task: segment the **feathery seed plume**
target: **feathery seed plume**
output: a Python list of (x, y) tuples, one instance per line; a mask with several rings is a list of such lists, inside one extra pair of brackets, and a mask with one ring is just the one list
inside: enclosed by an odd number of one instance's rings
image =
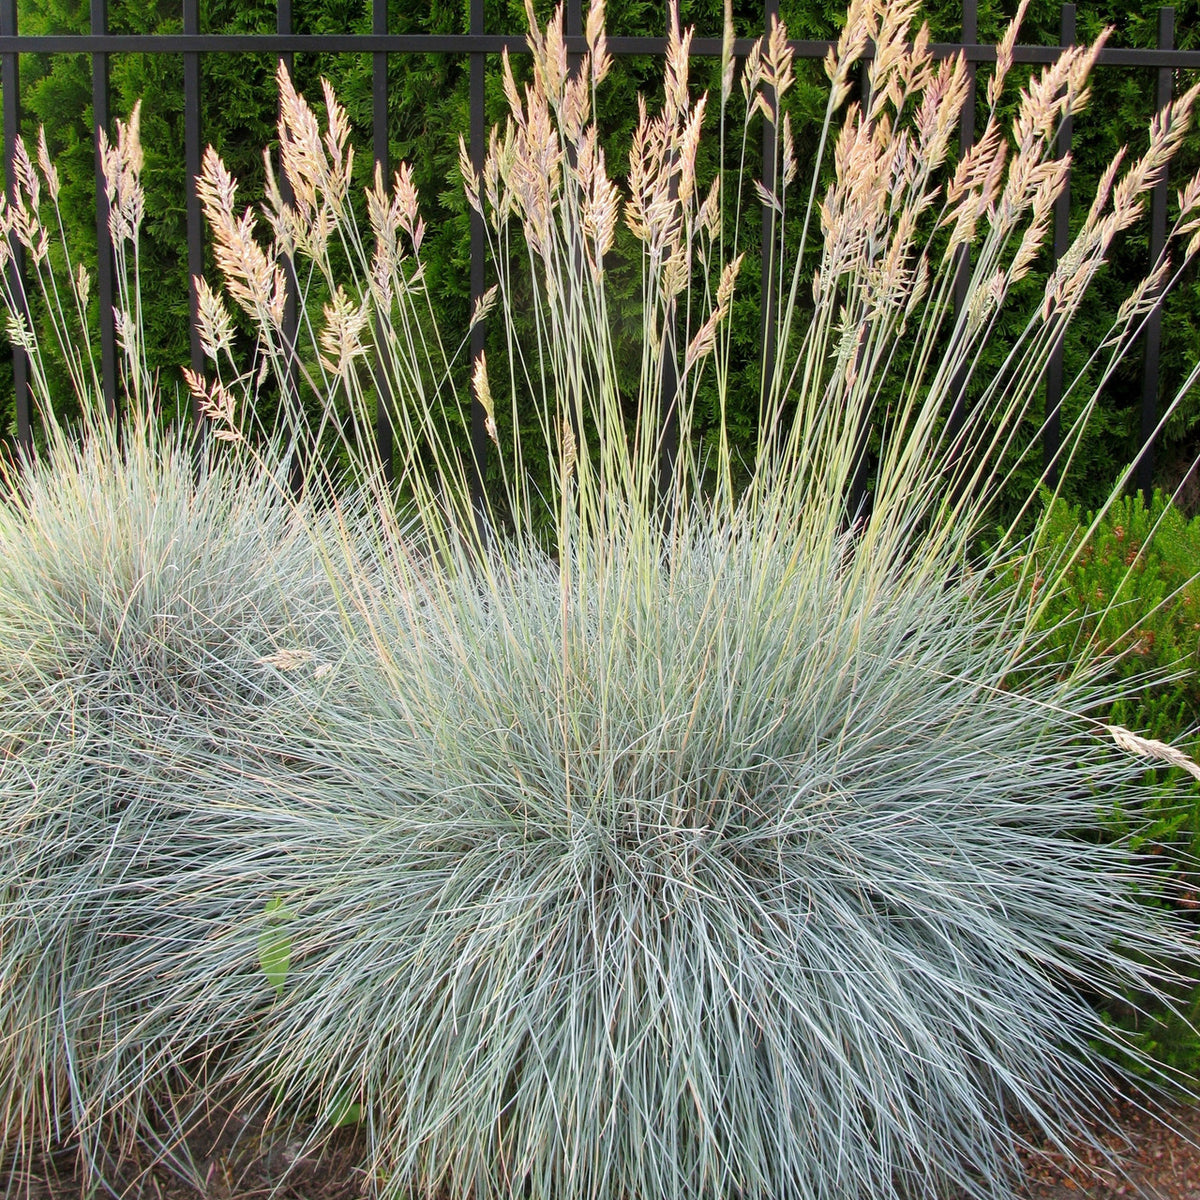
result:
[(494, 284), (474, 301), (468, 329), (473, 329), (487, 318), (497, 302), (499, 289), (498, 285)]
[(486, 352), (481, 350), (475, 362), (472, 378), (473, 392), (485, 415), (485, 430), (494, 443), (498, 444), (498, 431), (495, 419), (495, 409), (487, 373)]
[(607, 44), (605, 20), (605, 0), (590, 0), (585, 29), (585, 33), (590, 55), (592, 86), (597, 88), (609, 74), (612, 61), (607, 51)]
[(57, 201), (60, 194), (60, 182), (57, 170), (50, 158), (46, 141), (44, 125), (39, 125), (37, 144), (37, 154), (39, 166), (46, 181), (49, 194), (52, 201)]
[(1014, 18), (1009, 23), (997, 48), (997, 59), (994, 71), (987, 85), (987, 100), (989, 108), (994, 109), (1002, 91), (1005, 78), (1012, 65), (1013, 55), (1017, 37), (1028, 8), (1029, 0), (1021, 0)]
[(721, 62), (721, 102), (723, 108), (732, 91), (736, 64), (733, 52), (735, 39), (732, 12), (732, 0), (725, 0), (723, 10), (723, 28)]
[(255, 659), (257, 665), (270, 666), (282, 671), (291, 671), (309, 662), (313, 657), (312, 651), (307, 649), (282, 649), (274, 653)]
[(244, 438), (236, 423), (234, 395), (218, 380), (209, 385), (202, 375), (184, 366), (182, 372), (189, 391), (196, 400), (201, 413), (214, 424), (211, 435), (217, 440), (227, 442), (239, 442)]
[(1196, 779), (1200, 779), (1200, 765), (1179, 749), (1155, 739), (1146, 738), (1135, 734), (1121, 726), (1106, 725), (1105, 727), (1118, 747), (1128, 754), (1161, 762), (1167, 765), (1180, 768)]
[(784, 115), (782, 130), (783, 164), (784, 168), (783, 181), (785, 188), (793, 182), (798, 174), (798, 163), (792, 129), (790, 113)]
[(232, 318), (221, 296), (212, 289), (204, 277), (194, 276), (193, 281), (198, 303), (198, 322), (201, 344), (206, 356), (215, 362), (221, 350), (228, 350), (232, 347), (234, 330)]
[(362, 335), (368, 323), (370, 311), (369, 301), (356, 304), (340, 285), (331, 300), (323, 306), (324, 324), (319, 336), (320, 344), (326, 355), (321, 361), (326, 369), (339, 377), (345, 377), (353, 360), (367, 352), (362, 340)]

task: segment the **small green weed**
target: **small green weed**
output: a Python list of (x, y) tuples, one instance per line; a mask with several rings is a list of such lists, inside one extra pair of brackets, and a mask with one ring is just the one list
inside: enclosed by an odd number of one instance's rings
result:
[(294, 915), (286, 906), (281, 897), (275, 897), (265, 905), (263, 929), (258, 938), (258, 954), (260, 968), (275, 991), (277, 998), (282, 996), (283, 990), (291, 959), (291, 938), (287, 926)]

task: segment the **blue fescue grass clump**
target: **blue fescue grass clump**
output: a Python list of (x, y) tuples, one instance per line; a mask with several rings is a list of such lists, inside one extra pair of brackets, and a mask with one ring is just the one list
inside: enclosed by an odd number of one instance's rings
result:
[[(1019, 1117), (1060, 1138), (1100, 1112), (1106, 1078), (1093, 1039), (1110, 1039), (1091, 1003), (1131, 982), (1154, 986), (1164, 954), (1192, 952), (1174, 921), (1141, 908), (1133, 891), (1151, 872), (1122, 846), (1082, 844), (1071, 832), (1095, 824), (1099, 790), (1134, 787), (1137, 766), (1111, 746), (1080, 757), (1080, 724), (1062, 717), (1064, 703), (1090, 704), (1090, 688), (1035, 671), (1017, 693), (1006, 687), (1015, 617), (961, 581), (861, 559), (847, 534), (819, 553), (799, 530), (729, 529), (701, 512), (677, 524), (669, 567), (619, 534), (598, 543), (586, 590), (578, 588), (580, 565), (498, 550), (480, 586), (479, 563), (422, 585), (428, 562), (361, 612), (363, 635), (319, 705), (321, 734), (302, 752), (304, 799), (287, 795), (293, 768), (227, 787), (221, 759), (197, 763), (199, 813), (240, 812), (221, 857), (240, 862), (259, 838), (276, 850), (283, 922), (262, 911), (225, 934), (247, 956), (266, 931), (287, 939), (288, 967), (270, 1010), (226, 1067), (265, 1103), (314, 1120), (318, 1139), (352, 1106), (364, 1115), (380, 1194), (588, 1196), (926, 1196), (954, 1183), (977, 1196), (1007, 1196), (1018, 1167), (1009, 1122)], [(195, 954), (182, 947), (167, 970), (190, 992), (179, 1005), (203, 1013), (205, 986)]]
[[(207, 896), (216, 846), (182, 794), (172, 803), (161, 786), (190, 752), (210, 749), (282, 707), (299, 716), (290, 691), (277, 686), (281, 637), (325, 647), (338, 624), (333, 594), (305, 523), (276, 475), (253, 464), (195, 455), (193, 447), (136, 420), (121, 438), (105, 423), (80, 444), (53, 428), (47, 453), (7, 479), (0, 517), (0, 815), (5, 851), (0, 863), (0, 1056), (2, 1149), (21, 1156), (74, 1133), (90, 1151), (103, 1155), (142, 1125), (153, 1128), (153, 1107), (187, 1079), (185, 1067), (150, 1041), (122, 1042), (125, 1025), (171, 990), (171, 981), (143, 969), (157, 944), (201, 943), (238, 896)], [(230, 761), (229, 772), (251, 769)]]
[[(732, 89), (780, 129), (777, 190), (696, 168), (708, 101), (688, 89), (688, 35), (671, 13), (663, 105), (641, 108), (624, 191), (611, 178), (591, 113), (609, 66), (602, 3), (590, 6), (583, 64), (572, 69), (559, 11), (544, 31), (531, 19), (532, 80), (523, 90), (502, 64), (510, 115), (478, 169), (463, 150), (464, 186), (491, 239), (498, 279), (471, 319), (496, 321), (506, 354), (460, 366), (462, 345), (440, 334), (420, 255), (424, 230), (409, 170), (367, 190), (368, 233), (353, 216), (348, 118), (327, 88), (324, 125), (281, 70), (280, 183), (269, 177), (265, 240), (215, 150), (198, 181), (222, 288), (196, 282), (208, 373), (185, 373), (212, 440), (230, 443), (200, 471), (148, 435), (48, 459), (41, 509), (16, 500), (5, 535), (44, 612), (86, 628), (87, 673), (62, 688), (50, 665), (16, 676), (3, 816), (29, 880), (7, 884), (2, 966), (16, 1030), (0, 1080), (17, 1158), (61, 1135), (88, 1138), (95, 1166), (123, 1135), (162, 1150), (184, 1137), (192, 1098), (227, 1097), (320, 1143), (346, 1122), (362, 1123), (370, 1185), (382, 1196), (914, 1198), (957, 1187), (978, 1198), (1012, 1194), (1020, 1128), (1065, 1146), (1103, 1112), (1110, 1049), (1146, 1061), (1093, 1007), (1132, 988), (1153, 993), (1197, 953), (1184, 922), (1138, 897), (1163, 891), (1155, 862), (1095, 833), (1115, 794), (1136, 809), (1142, 758), (1200, 771), (1180, 749), (1106, 720), (1114, 694), (1094, 653), (1063, 659), (1051, 605), (1070, 563), (1033, 588), (1024, 516), (983, 551), (996, 500), (1038, 440), (1030, 417), (1046, 360), (1118, 235), (1132, 224), (1187, 127), (1194, 91), (1158, 116), (1140, 157), (1117, 163), (997, 373), (974, 380), (998, 314), (1035, 263), (1067, 167), (1052, 154), (1058, 125), (1083, 108), (1096, 47), (1074, 47), (1030, 82), (1004, 123), (1016, 23), (998, 48), (982, 136), (957, 166), (948, 163), (970, 81), (962, 58), (936, 63), (908, 5), (856, 0), (826, 65), (832, 88), (820, 148), (832, 152), (833, 184), (796, 204), (797, 161), (783, 100), (793, 83), (791, 46), (779, 24), (740, 62), (728, 19), (720, 76), (719, 162)], [(725, 426), (741, 213), (761, 205), (774, 264), (777, 357), (764, 365), (759, 455), (743, 487)], [(643, 286), (636, 394), (626, 394), (607, 278), (622, 221), (639, 254)], [(136, 265), (140, 152), (134, 119), (104, 151), (122, 263)], [(351, 437), (331, 480), (315, 450), (336, 428), (371, 429), (378, 394), (392, 397), (395, 474)], [(1118, 314), (1094, 364), (1102, 377), (1132, 341), (1169, 269), (1162, 266)], [(462, 425), (471, 401), (495, 447), (499, 490), (473, 501)], [(273, 371), (287, 445), (262, 448), (246, 411)], [(127, 382), (135, 405), (153, 393), (137, 354), (135, 287), (121, 292)], [(97, 480), (52, 536), (32, 539), (62, 477)], [(37, 250), (35, 170), (29, 160), (5, 230)], [(1200, 180), (1183, 192), (1171, 242), (1194, 250)], [(60, 338), (86, 411), (94, 411), (95, 371), (67, 335)], [(294, 447), (309, 465), (294, 503), (270, 464)], [(255, 327), (255, 363), (239, 360), (230, 299)], [(299, 348), (286, 321), (290, 280), (303, 280)], [(101, 722), (104, 752), (79, 741), (77, 709)], [(1064, 438), (1063, 472), (1079, 445), (1095, 396)], [(7, 640), (18, 659), (41, 651), (37, 626)], [(80, 594), (107, 596), (100, 624), (86, 624)], [(86, 275), (59, 294), (86, 303)], [(953, 303), (967, 245), (966, 301)], [(871, 42), (865, 94), (854, 80)]]

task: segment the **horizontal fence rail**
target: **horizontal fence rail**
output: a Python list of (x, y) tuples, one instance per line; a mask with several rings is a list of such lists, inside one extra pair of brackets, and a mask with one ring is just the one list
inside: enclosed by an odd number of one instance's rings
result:
[[(303, 35), (292, 30), (292, 0), (277, 0), (276, 33), (201, 33), (198, 0), (184, 0), (181, 34), (114, 34), (107, 31), (107, 0), (90, 0), (90, 33), (23, 36), (18, 29), (17, 0), (0, 0), (0, 80), (7, 195), (14, 197), (14, 152), (20, 128), (19, 54), (90, 54), (92, 62), (94, 133), (109, 126), (108, 84), (109, 56), (126, 53), (182, 55), (183, 63), (188, 278), (203, 274), (204, 231), (196, 185), (202, 154), (200, 58), (205, 54), (257, 53), (276, 56), (290, 72), (295, 53), (370, 54), (372, 69), (373, 156), (387, 179), (391, 171), (387, 126), (387, 72), (389, 55), (438, 53), (466, 57), (469, 64), (469, 156), (476, 171), (482, 170), (486, 149), (485, 87), (487, 55), (527, 52), (525, 37), (486, 33), (483, 0), (469, 0), (469, 32), (462, 34), (392, 34), (387, 31), (387, 0), (371, 0), (371, 33)], [(1097, 66), (1139, 68), (1155, 72), (1155, 110), (1171, 103), (1177, 70), (1200, 70), (1200, 52), (1174, 48), (1174, 8), (1159, 11), (1156, 48), (1102, 48)], [(107, 217), (107, 200), (97, 157), (96, 190), (102, 384), (105, 406), (114, 414), (118, 403), (113, 296), (113, 259)], [(975, 70), (996, 60), (996, 47), (978, 42), (978, 0), (962, 0), (962, 41), (930, 45), (935, 58), (963, 54), (973, 83), (960, 126), (959, 151), (970, 148), (975, 130)], [(1146, 321), (1140, 420), (1144, 444), (1157, 426), (1161, 321), (1161, 303)], [(1063, 359), (1061, 337), (1047, 368), (1044, 459), (1051, 476), (1061, 443), (1059, 413), (1063, 391)], [(1022, 64), (1049, 64), (1075, 41), (1075, 4), (1061, 6), (1060, 46), (1014, 46), (1013, 61)], [(17, 442), (27, 450), (32, 444), (31, 399), (24, 351), (13, 352)], [(473, 303), (485, 293), (487, 270), (483, 217), (471, 212), (470, 289)], [(1156, 260), (1166, 240), (1169, 183), (1164, 175), (1153, 190), (1150, 221), (1150, 263)], [(609, 36), (606, 47), (612, 56), (663, 56), (667, 47), (663, 37)], [(581, 0), (565, 0), (565, 45), (574, 63), (587, 51)], [(763, 362), (770, 360), (775, 320), (770, 255), (763, 254), (762, 315)], [(487, 451), (484, 410), (474, 401), (471, 425), (475, 493), (480, 496)], [(390, 463), (393, 449), (385, 371), (376, 371), (381, 384), (376, 435), (385, 463)], [(1068, 193), (1059, 199), (1054, 213), (1052, 262), (1056, 263), (1069, 244), (1069, 179)], [(778, 146), (776, 129), (768, 123), (763, 137), (763, 183), (772, 189)], [(196, 320), (199, 303), (192, 284), (190, 366), (201, 371), (205, 365)], [(792, 51), (801, 59), (822, 59), (835, 43), (823, 40), (791, 40)], [(696, 36), (691, 43), (692, 56), (714, 58), (722, 54), (721, 38)], [(1148, 495), (1152, 478), (1152, 448), (1148, 444), (1137, 465), (1136, 485)], [(962, 249), (955, 302), (965, 297), (970, 250)], [(21, 297), (22, 259), (18, 248), (9, 264), (14, 294)], [(1055, 152), (1062, 158), (1070, 152), (1073, 131), (1068, 120), (1060, 130)], [(470, 333), (473, 359), (484, 351), (485, 328), (479, 321)], [(763, 30), (778, 18), (778, 0), (763, 0)], [(734, 56), (746, 57), (756, 38), (740, 37), (734, 43)], [(284, 328), (297, 328), (294, 286)], [(673, 430), (663, 431), (664, 454), (673, 454)], [(952, 428), (963, 419), (961, 399), (949, 415)], [(764, 214), (763, 243), (770, 237), (773, 215)]]
[[(528, 48), (524, 36), (493, 34), (220, 34), (106, 34), (0, 35), (0, 53), (132, 53), (244, 52), (267, 53), (443, 53), (459, 55), (481, 52), (485, 54), (524, 53)], [(1141, 48), (1104, 47), (1097, 60), (1100, 66), (1185, 69), (1200, 69), (1200, 51)], [(608, 36), (606, 50), (615, 57), (664, 55), (666, 42), (664, 37)], [(936, 59), (962, 53), (968, 62), (985, 64), (996, 62), (996, 46), (984, 44), (937, 42), (928, 47)], [(1015, 46), (1014, 63), (1047, 64), (1058, 59), (1062, 46)], [(834, 41), (793, 39), (788, 42), (798, 58), (821, 59), (834, 45)], [(693, 57), (721, 57), (721, 38), (695, 36), (690, 47)], [(584, 36), (563, 36), (569, 53), (584, 54), (587, 48)], [(734, 55), (745, 58), (756, 38), (739, 36), (734, 43)], [(871, 59), (874, 50), (868, 45), (862, 56)]]

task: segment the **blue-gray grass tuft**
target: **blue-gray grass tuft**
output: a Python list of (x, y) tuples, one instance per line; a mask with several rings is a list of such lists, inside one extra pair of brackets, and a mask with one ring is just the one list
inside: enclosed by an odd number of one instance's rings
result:
[[(4, 838), (0, 890), (0, 1151), (19, 1167), (27, 1155), (73, 1134), (98, 1166), (129, 1137), (158, 1125), (155, 1109), (201, 1065), (192, 1046), (168, 1048), (150, 1038), (124, 1042), (126, 1026), (170, 996), (171, 982), (155, 970), (154, 946), (200, 943), (236, 910), (240, 893), (211, 890), (217, 844), (195, 818), (184, 788), (173, 800), (165, 788), (190, 753), (222, 745), (232, 729), (246, 730), (286, 708), (296, 726), (304, 719), (272, 659), (295, 645), (330, 652), (338, 621), (333, 593), (306, 524), (275, 473), (228, 457), (206, 461), (190, 445), (131, 420), (119, 445), (111, 426), (97, 430), (80, 446), (53, 429), (47, 453), (5, 482), (6, 499), (0, 505), (0, 820)], [(206, 1039), (219, 1038), (240, 1013), (215, 1013)], [(251, 770), (253, 764), (228, 762), (230, 772)]]
[[(823, 559), (790, 531), (729, 527), (698, 514), (675, 539), (670, 567), (620, 537), (598, 544), (585, 589), (560, 583), (580, 566), (503, 552), (483, 587), (477, 565), (424, 589), (417, 574), (361, 614), (363, 633), (318, 710), (321, 732), (292, 761), (229, 788), (221, 759), (199, 764), (188, 786), (204, 821), (237, 810), (222, 857), (242, 863), (261, 842), (278, 857), (259, 893), (286, 902), (289, 967), (269, 1012), (226, 1064), (230, 1077), (323, 1136), (349, 1102), (362, 1107), (381, 1195), (920, 1197), (957, 1185), (973, 1196), (1008, 1197), (1016, 1172), (1014, 1121), (1064, 1140), (1102, 1110), (1107, 1077), (1094, 1041), (1111, 1041), (1092, 1004), (1130, 984), (1155, 987), (1165, 956), (1192, 957), (1192, 946), (1169, 916), (1144, 909), (1134, 891), (1154, 875), (1122, 847), (1081, 840), (1108, 791), (1134, 796), (1138, 765), (1062, 712), (1094, 697), (1033, 666), (1010, 688), (1012, 616), (962, 579), (915, 579), (897, 564), (863, 564), (848, 535)], [(234, 922), (205, 955), (249, 961), (269, 916)], [(166, 970), (190, 990), (179, 1006), (203, 1018), (204, 956), (182, 948)], [(250, 752), (268, 763), (272, 740)], [(263, 975), (246, 985), (268, 998)]]

